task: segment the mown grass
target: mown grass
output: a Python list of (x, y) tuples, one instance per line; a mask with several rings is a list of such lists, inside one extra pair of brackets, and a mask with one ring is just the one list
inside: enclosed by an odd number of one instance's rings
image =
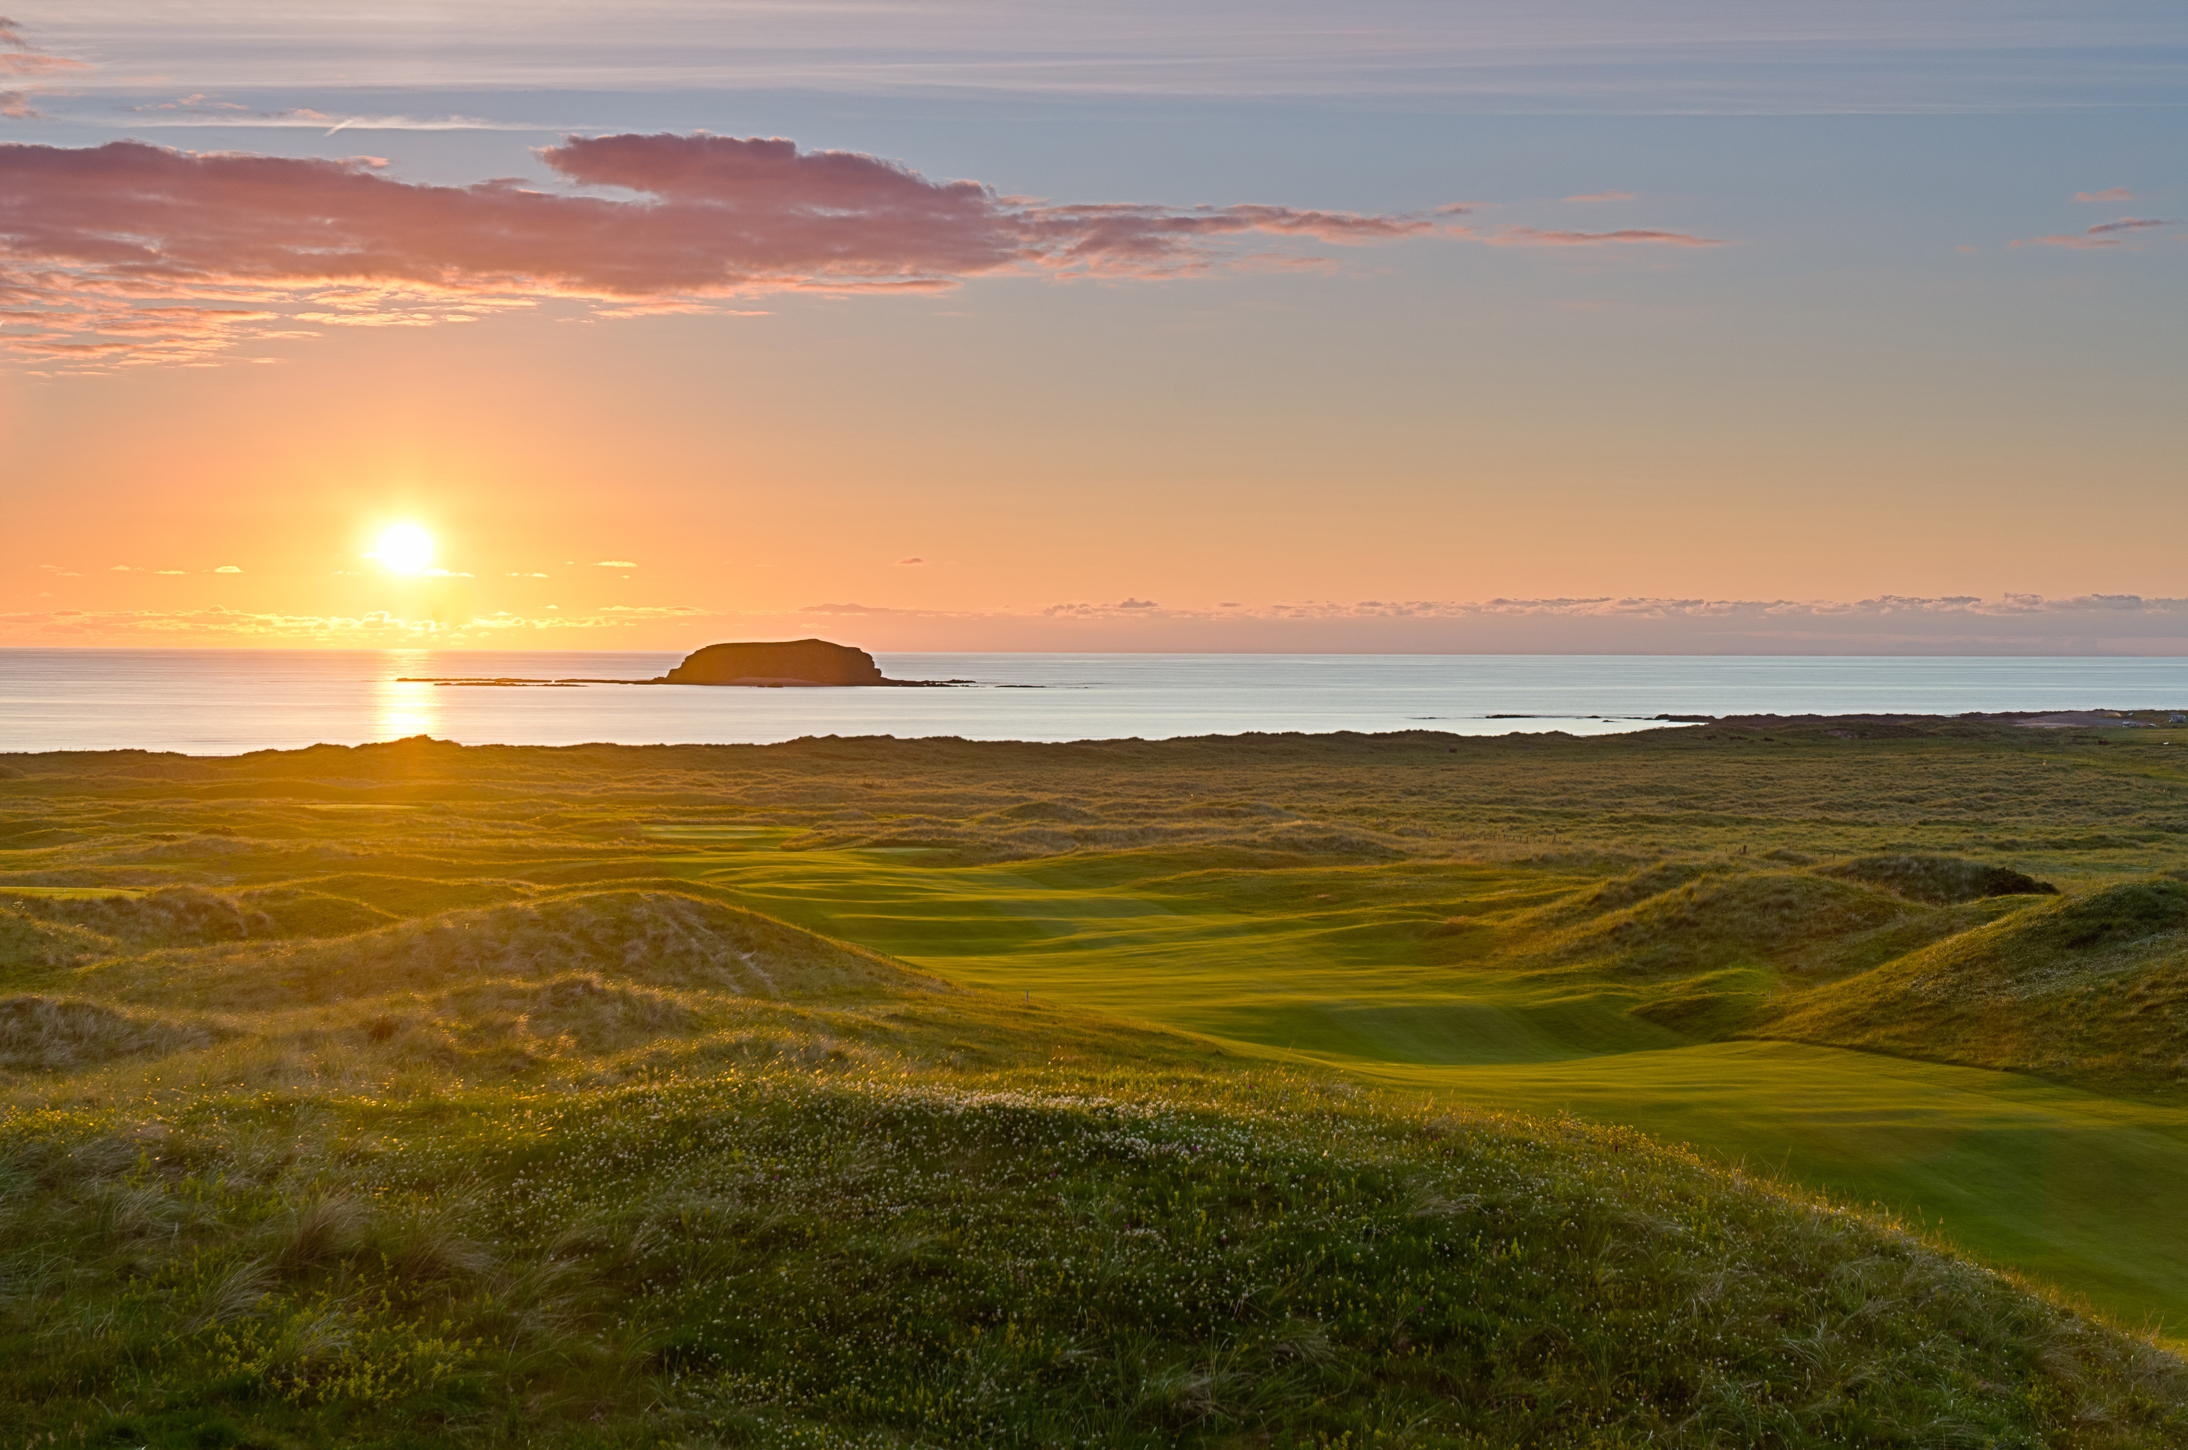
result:
[(1295, 737), (1054, 747), (831, 740), (768, 748), (468, 750), (426, 742), (202, 760), (128, 753), (11, 757), (0, 796), (0, 1421), (34, 1442), (134, 1445), (2137, 1445), (2188, 1443), (2188, 1381), (2165, 1345), (2075, 1306), (2082, 1293), (2134, 1323), (2182, 1321), (2188, 1269), (2170, 1207), (2188, 1187), (2188, 1127), (2166, 985), (2178, 955), (2183, 775), (2154, 741), (1823, 722), (1601, 740)]

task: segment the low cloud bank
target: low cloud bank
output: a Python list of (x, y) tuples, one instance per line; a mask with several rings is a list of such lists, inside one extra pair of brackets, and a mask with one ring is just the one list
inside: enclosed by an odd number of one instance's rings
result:
[(875, 648), (1184, 650), (1217, 652), (1452, 653), (2188, 655), (2188, 599), (2095, 594), (2061, 598), (2017, 594), (1994, 598), (1881, 596), (1861, 601), (1726, 600), (1632, 597), (1334, 602), (1318, 601), (1176, 610), (1140, 599), (1059, 604), (1027, 613), (931, 613), (826, 603), (802, 612), (809, 621), (840, 620)]
[(716, 639), (824, 636), (885, 650), (1363, 653), (1566, 653), (1823, 655), (2077, 655), (2188, 656), (2188, 600), (2124, 595), (1877, 597), (1855, 602), (1623, 598), (1306, 602), (1182, 609), (1135, 597), (1106, 602), (1067, 602), (1024, 611), (930, 611), (838, 602), (778, 613), (712, 610), (693, 605), (614, 606), (583, 615), (534, 617), (504, 612), (457, 620), (408, 619), (384, 612), (350, 616), (287, 615), (214, 608), (184, 611), (34, 611), (0, 613), (0, 645), (253, 643), (267, 645), (495, 645), (507, 648), (615, 647), (679, 649)]

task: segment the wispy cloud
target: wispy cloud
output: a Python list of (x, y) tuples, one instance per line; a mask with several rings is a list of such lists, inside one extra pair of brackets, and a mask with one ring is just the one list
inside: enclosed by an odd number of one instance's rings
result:
[(2101, 191), (2076, 193), (2073, 199), (2078, 202), (2089, 203), (2120, 201), (2130, 201), (2136, 199), (2131, 191), (2124, 187), (2113, 187)]
[[(1095, 603), (1075, 602), (1050, 605), (1039, 611), (1042, 618), (1096, 619), (1118, 617), (1150, 617), (1164, 612), (1159, 602), (1129, 597), (1115, 603)], [(1198, 612), (1190, 612), (1191, 617), (1199, 617)]]
[(1478, 113), (1763, 113), (1988, 111), (2146, 105), (2179, 84), (2179, 24), (2167, 6), (1980, 3), (1757, 5), (1721, 0), (1661, 0), (1657, 3), (1389, 0), (1220, 0), (1031, 4), (1024, 0), (539, 0), (393, 0), (367, 5), (235, 0), (190, 4), (129, 0), (68, 0), (45, 7), (57, 31), (101, 54), (114, 89), (131, 77), (159, 73), (180, 88), (463, 93), (814, 90), (842, 94), (1117, 96), (1415, 96)]
[[(85, 62), (46, 53), (26, 39), (21, 23), (0, 16), (0, 80), (21, 80), (36, 81), (90, 69)], [(40, 91), (33, 89), (0, 89), (0, 118), (12, 120), (31, 120), (44, 118), (33, 99)]]
[(151, 102), (127, 107), (130, 112), (155, 116), (165, 113), (182, 113), (200, 115), (220, 115), (233, 112), (249, 112), (252, 108), (241, 103), (218, 100), (204, 93), (197, 93), (166, 102)]
[(1619, 190), (1607, 190), (1599, 192), (1569, 196), (1562, 199), (1568, 203), (1596, 203), (1629, 201), (1637, 199), (1637, 194)]
[(131, 107), (128, 117), (71, 116), (77, 124), (124, 127), (132, 131), (166, 129), (277, 129), (316, 130), (328, 135), (350, 131), (421, 131), (426, 132), (481, 131), (552, 133), (568, 130), (567, 125), (493, 119), (456, 114), (436, 116), (339, 114), (308, 108), (254, 112), (243, 106), (220, 109), (169, 106)]
[(1065, 602), (1014, 611), (927, 611), (839, 602), (806, 606), (799, 614), (912, 615), (941, 618), (1101, 618), (1129, 614), (1184, 621), (1220, 618), (1278, 620), (1381, 619), (1467, 620), (1493, 618), (1646, 619), (2027, 619), (2043, 617), (2146, 616), (2188, 621), (2188, 598), (2092, 593), (2061, 597), (2009, 592), (1999, 596), (1874, 596), (1857, 600), (1731, 599), (1656, 596), (1500, 597), (1483, 600), (1308, 600), (1262, 603), (1228, 602), (1210, 607), (1165, 608), (1157, 602), (1130, 597), (1114, 603)]
[(1453, 234), (1494, 246), (1541, 247), (1583, 247), (1627, 245), (1653, 245), (1702, 248), (1732, 245), (1729, 241), (1685, 233), (1643, 229), (1624, 229), (1602, 232), (1550, 229), (1515, 225), (1489, 229), (1453, 228)]
[[(974, 180), (933, 182), (904, 166), (857, 152), (802, 152), (790, 140), (662, 134), (572, 138), (537, 154), (571, 185), (637, 192), (638, 200), (534, 190), (507, 180), (456, 188), (395, 181), (376, 157), (333, 160), (179, 151), (128, 140), (82, 149), (0, 144), (0, 305), (14, 314), (0, 345), (37, 358), (110, 364), (195, 360), (281, 324), (416, 328), (472, 319), (471, 307), (563, 297), (602, 302), (620, 311), (782, 290), (927, 291), (994, 274), (1154, 279), (1185, 277), (1268, 260), (1229, 245), (1247, 238), (1353, 246), (1439, 234), (1424, 216), (1363, 214), (1259, 204), (1177, 207), (1130, 203), (1060, 205), (1002, 195)], [(1629, 240), (1711, 244), (1667, 233), (1539, 234), (1572, 244)]]
[(2121, 218), (2111, 222), (2093, 226), (2087, 229), (2089, 235), (2106, 235), (2181, 224), (2178, 220)]
[(291, 614), (215, 607), (183, 610), (41, 610), (0, 613), (0, 638), (42, 640), (204, 639), (287, 644), (332, 644), (457, 643), (512, 639), (526, 635), (627, 630), (657, 621), (722, 617), (694, 606), (614, 606), (588, 614), (530, 616), (502, 611), (461, 619), (413, 618), (382, 610), (356, 615)]
[(2188, 599), (2110, 593), (2055, 597), (2011, 593), (2002, 596), (1877, 596), (1856, 600), (1721, 599), (1621, 596), (1439, 600), (1314, 600), (1176, 608), (1130, 599), (1117, 603), (1071, 603), (997, 611), (918, 610), (838, 603), (798, 611), (813, 627), (833, 616), (872, 649), (1114, 649), (1408, 652), (1878, 654), (2188, 654)]
[(18, 79), (43, 79), (87, 68), (84, 62), (33, 51), (16, 42), (12, 47), (0, 49), (0, 76)]
[(2179, 221), (2159, 219), (2120, 218), (2114, 221), (2091, 226), (2080, 234), (2063, 234), (2013, 240), (2008, 245), (2013, 248), (2041, 246), (2074, 249), (2103, 249), (2123, 246), (2120, 235), (2161, 227), (2180, 225)]
[(685, 604), (631, 605), (535, 614), (503, 610), (455, 619), (414, 618), (385, 610), (353, 615), (263, 612), (224, 608), (89, 611), (53, 608), (0, 613), (0, 640), (21, 643), (146, 641), (377, 645), (487, 643), (572, 635), (611, 636), (669, 647), (725, 637), (765, 637), (771, 630), (838, 630), (875, 649), (1241, 649), (1310, 652), (1624, 652), (1810, 654), (2188, 654), (2188, 598), (2092, 593), (2072, 596), (1874, 596), (1854, 601), (1618, 596), (1485, 599), (1305, 600), (1175, 607), (1131, 596), (1112, 602), (1071, 602), (1002, 610), (932, 610), (831, 602), (788, 612), (732, 612)]

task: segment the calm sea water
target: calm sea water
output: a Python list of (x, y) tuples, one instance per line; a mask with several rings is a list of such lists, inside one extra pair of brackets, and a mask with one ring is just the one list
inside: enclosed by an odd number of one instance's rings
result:
[(1645, 728), (1657, 714), (1912, 712), (2188, 707), (2188, 659), (1593, 656), (1383, 656), (1028, 654), (883, 654), (876, 657), (894, 679), (964, 678), (977, 683), (950, 689), (769, 689), (598, 685), (570, 688), (476, 688), (402, 682), (401, 676), (653, 677), (678, 662), (677, 654), (0, 649), (0, 751), (127, 748), (221, 754), (322, 743), (354, 744), (423, 733), (468, 743), (766, 743), (813, 735), (950, 736), (1048, 741), (1247, 732), (1432, 729), (1471, 735), (1554, 729), (1587, 734)]

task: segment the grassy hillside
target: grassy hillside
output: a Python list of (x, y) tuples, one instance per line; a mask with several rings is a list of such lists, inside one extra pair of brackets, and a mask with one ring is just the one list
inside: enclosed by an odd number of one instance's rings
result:
[(340, 940), (152, 950), (31, 976), (48, 991), (10, 999), (11, 1059), (57, 1075), (22, 1080), (0, 1135), (8, 1224), (0, 1399), (15, 1426), (81, 1444), (996, 1444), (1000, 1445), (1837, 1443), (2188, 1444), (2188, 1371), (2169, 1355), (1935, 1248), (1900, 1225), (1851, 1215), (1619, 1131), (1458, 1112), (1317, 1077), (1232, 1067), (1203, 1043), (944, 986), (864, 951), (693, 897), (616, 890), (450, 913)]
[(2130, 1093), (2179, 1088), (2188, 1078), (2188, 883), (2158, 878), (2128, 882), (2020, 912), (1892, 960), (1869, 972), (1794, 999), (1780, 1012), (1760, 1018), (1751, 1030), (1763, 1034), (1925, 1058), (2031, 1071)]
[(1329, 737), (1059, 747), (836, 741), (767, 748), (468, 750), (425, 742), (203, 760), (136, 753), (10, 757), (0, 794), (0, 1420), (45, 1444), (1095, 1445), (2188, 1444), (2188, 1382), (2171, 1351), (2073, 1306), (2085, 1294), (2127, 1323), (2188, 1322), (2188, 1257), (2171, 1208), (2188, 1189), (2188, 1118), (2161, 992), (2178, 965), (2183, 776), (2156, 741), (2097, 744), (1956, 724), (1874, 738), (1830, 723), (1592, 741)]

